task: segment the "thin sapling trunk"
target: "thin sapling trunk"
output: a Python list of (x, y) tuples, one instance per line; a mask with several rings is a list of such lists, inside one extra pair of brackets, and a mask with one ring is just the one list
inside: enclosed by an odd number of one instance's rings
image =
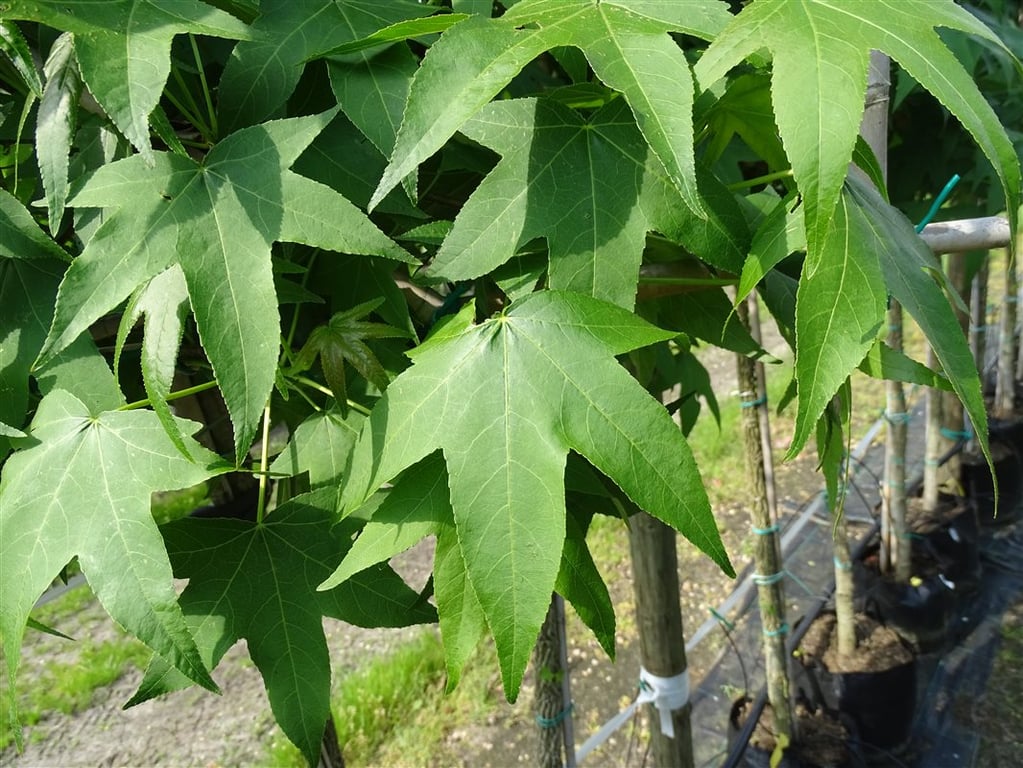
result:
[[(743, 436), (750, 493), (749, 500), (752, 528), (755, 538), (754, 560), (757, 574), (758, 597), (762, 628), (768, 698), (773, 709), (775, 733), (778, 742), (791, 743), (793, 739), (790, 688), (785, 641), (788, 629), (786, 621), (783, 582), (783, 567), (778, 540), (778, 529), (773, 501), (773, 478), (767, 471), (771, 461), (769, 442), (765, 443), (761, 419), (766, 416), (766, 389), (764, 385), (762, 365), (744, 355), (737, 355), (737, 370), (742, 409)], [(738, 316), (752, 329), (754, 338), (759, 339), (759, 329), (751, 323), (751, 309), (755, 306), (756, 296), (751, 296), (747, 302), (741, 302), (737, 307)]]

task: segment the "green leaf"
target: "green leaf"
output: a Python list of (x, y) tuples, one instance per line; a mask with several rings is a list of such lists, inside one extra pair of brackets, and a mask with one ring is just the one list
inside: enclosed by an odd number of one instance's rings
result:
[(840, 198), (819, 251), (807, 255), (796, 297), (796, 336), (798, 340), (795, 363), (795, 371), (799, 400), (793, 437), (786, 458), (796, 456), (805, 444), (827, 404), (874, 344), (887, 307), (887, 290), (880, 260), (891, 244), (881, 237), (869, 215), (851, 194), (847, 193)]
[(10, 438), (26, 438), (28, 434), (4, 422), (0, 422), (0, 436)]
[[(23, 260), (0, 259), (0, 421), (13, 425), (23, 424), (29, 397), (32, 365), (44, 341), (51, 321), (59, 283), (66, 267), (63, 263), (48, 259)], [(96, 411), (119, 407), (123, 401), (115, 380), (88, 334), (84, 334), (51, 364), (33, 372), (42, 394), (55, 389), (66, 389)]]
[[(396, 378), (375, 406), (355, 448), (341, 504), (348, 513), (358, 508), (378, 487), (440, 447), (447, 465), (455, 524), (468, 578), (495, 638), (507, 696), (514, 699), (559, 572), (565, 533), (565, 460), (574, 449), (612, 479), (639, 505), (677, 529), (731, 573), (693, 458), (682, 435), (665, 410), (616, 362), (612, 356), (672, 337), (621, 308), (578, 294), (545, 291), (517, 301), (509, 313), (471, 327), (472, 305), (468, 306), (415, 351), (413, 366)], [(332, 576), (321, 587), (337, 583)]]
[(601, 646), (613, 661), (615, 657), (615, 614), (609, 593), (586, 545), (585, 535), (589, 522), (589, 516), (582, 514), (587, 525), (581, 525), (577, 514), (569, 514), (566, 519), (567, 533), (555, 590), (572, 604), (578, 615), (593, 632)]
[(649, 151), (623, 99), (618, 99), (587, 117), (558, 103), (540, 98), (494, 102), (460, 127), (464, 134), (502, 154), (503, 158), (464, 205), (427, 274), (453, 280), (475, 278), (510, 260), (518, 249), (536, 237), (547, 237), (550, 252), (549, 283), (553, 289), (578, 291), (631, 309), (633, 305), (647, 231), (656, 230), (718, 264), (740, 264), (746, 245), (733, 233), (746, 231), (741, 216), (730, 195), (706, 203), (713, 206), (711, 218), (699, 219), (684, 207), (661, 164)]
[(68, 254), (40, 229), (29, 211), (10, 193), (0, 187), (0, 256), (12, 259), (58, 259), (64, 261), (70, 261)]
[(68, 190), (69, 157), (76, 127), (81, 84), (71, 36), (66, 33), (59, 36), (53, 45), (44, 67), (46, 83), (40, 102), (36, 123), (36, 155), (46, 196), (49, 230), (55, 235), (59, 232)]
[(82, 78), (97, 101), (132, 145), (151, 162), (153, 157), (149, 139), (149, 115), (158, 103), (170, 70), (170, 50), (174, 35), (190, 33), (235, 39), (249, 39), (249, 28), (239, 20), (197, 0), (176, 0), (172, 4), (153, 0), (113, 0), (98, 3), (87, 0), (11, 0), (4, 5), (6, 18), (36, 21), (74, 35), (74, 48)]
[(95, 414), (69, 392), (55, 390), (41, 401), (30, 431), (33, 444), (9, 457), (0, 480), (0, 524), (5, 532), (0, 547), (0, 598), (4, 607), (0, 619), (13, 707), (22, 636), (31, 607), (63, 567), (75, 556), (105, 609), (118, 622), (193, 681), (217, 691), (177, 604), (167, 554), (149, 508), (151, 492), (190, 487), (216, 474), (218, 458), (190, 439), (189, 451), (197, 461), (186, 460), (168, 438), (156, 415), (147, 411), (111, 411)]
[(0, 20), (0, 52), (5, 54), (36, 98), (41, 98), (43, 93), (43, 84), (26, 40), (18, 27), (12, 22), (5, 20)]
[(183, 435), (169, 405), (168, 396), (171, 391), (184, 323), (188, 313), (188, 292), (183, 271), (175, 265), (153, 278), (132, 296), (121, 319), (115, 354), (115, 369), (117, 368), (125, 337), (141, 316), (146, 315), (142, 348), (141, 366), (146, 393), (151, 405), (167, 432), (168, 436), (185, 457), (190, 458)]
[(393, 489), (385, 494), (339, 567), (330, 578), (337, 583), (342, 583), (354, 575), (407, 550), (428, 535), (437, 534), (442, 525), (453, 525), (453, 515), (450, 504), (447, 475), (443, 459), (438, 452), (429, 456), (404, 473)]
[(215, 147), (201, 163), (166, 153), (157, 153), (150, 168), (137, 155), (102, 167), (86, 181), (70, 201), (77, 207), (115, 207), (68, 271), (58, 296), (56, 318), (39, 360), (43, 363), (139, 286), (174, 263), (181, 265), (196, 323), (234, 424), (237, 458), (241, 458), (248, 449), (272, 387), (280, 335), (280, 326), (270, 258), (271, 243), (279, 239), (347, 252), (409, 258), (405, 252), (381, 233), (360, 210), (329, 188), (286, 170), (334, 113), (320, 115), (273, 122), (236, 132)]
[(467, 18), (469, 14), (460, 13), (447, 14), (398, 22), (367, 36), (319, 53), (320, 57), (338, 56), (357, 52), (378, 46), (443, 32), (455, 24)]
[(252, 24), (253, 40), (237, 44), (228, 61), (220, 85), (220, 114), (226, 128), (232, 130), (276, 116), (296, 87), (309, 59), (338, 45), (363, 38), (398, 21), (430, 14), (434, 8), (408, 0), (389, 0), (385, 4), (375, 0), (261, 0), (259, 18)]
[(797, 205), (797, 195), (792, 193), (778, 203), (772, 211), (763, 219), (754, 236), (740, 276), (740, 281), (736, 292), (735, 305), (746, 299), (749, 295), (771, 270), (775, 266), (789, 255), (797, 251), (805, 250), (806, 244), (802, 205)]
[(734, 313), (732, 302), (722, 289), (707, 288), (689, 291), (683, 297), (673, 296), (660, 300), (658, 310), (658, 321), (669, 327), (736, 353), (760, 358), (766, 355), (765, 350), (752, 337), (749, 332)]
[(524, 0), (496, 20), (474, 17), (453, 26), (430, 48), (414, 80), (404, 118), (390, 162), (369, 206), (374, 207), (384, 195), (443, 145), (445, 141), (517, 75), (524, 65), (548, 49), (566, 45), (582, 49), (599, 79), (624, 94), (643, 135), (690, 209), (700, 214), (703, 210), (697, 188), (693, 143), (692, 109), (693, 81), (684, 54), (667, 33), (681, 32), (709, 39), (724, 27), (730, 17), (725, 6), (716, 2), (665, 3), (654, 0), (637, 0), (595, 3), (591, 0)]
[(878, 340), (858, 367), (861, 371), (874, 378), (885, 380), (894, 380), (949, 391), (953, 389), (947, 378), (890, 346)]
[(717, 161), (735, 136), (740, 137), (748, 147), (767, 163), (769, 169), (777, 171), (788, 168), (788, 161), (778, 135), (770, 100), (770, 79), (762, 73), (751, 73), (739, 76), (729, 83), (723, 95), (714, 104), (706, 114), (706, 124), (711, 131), (707, 149), (707, 162), (712, 164)]
[(315, 489), (321, 486), (330, 484), (337, 485), (364, 420), (363, 415), (351, 410), (346, 417), (342, 415), (339, 408), (332, 408), (311, 415), (299, 424), (286, 447), (270, 467), (271, 472), (292, 475), (308, 472), (311, 487)]
[(914, 319), (932, 347), (944, 373), (963, 405), (973, 425), (976, 438), (990, 464), (986, 417), (979, 374), (970, 349), (948, 297), (956, 292), (946, 282), (937, 259), (916, 233), (912, 224), (897, 210), (885, 203), (874, 188), (851, 178), (848, 185), (848, 197), (864, 210), (875, 230), (877, 242), (885, 244), (878, 253), (888, 288), (893, 296)]
[[(176, 577), (189, 579), (179, 601), (205, 660), (212, 668), (239, 639), (246, 639), (249, 654), (262, 675), (275, 719), (290, 740), (298, 746), (311, 765), (316, 765), (329, 708), (331, 668), (323, 626), (324, 615), (361, 626), (404, 626), (436, 620), (436, 613), (386, 565), (328, 592), (317, 592), (316, 585), (332, 572), (350, 543), (352, 525), (333, 527), (333, 494), (328, 488), (287, 501), (260, 524), (242, 520), (183, 518), (161, 527)], [(159, 657), (154, 656), (132, 704), (189, 684)]]
[(434, 587), (447, 671), (447, 689), (449, 693), (457, 685), (463, 669), (485, 635), (487, 629), (486, 616), (469, 579), (455, 525), (449, 524), (441, 527), (437, 535), (434, 571)]
[(850, 3), (838, 0), (760, 0), (747, 6), (712, 43), (695, 67), (697, 78), (706, 89), (744, 59), (767, 47), (773, 56), (772, 89), (775, 117), (806, 208), (807, 240), (811, 254), (822, 248), (856, 142), (865, 97), (869, 52), (874, 48), (891, 56), (955, 115), (976, 141), (1000, 175), (1013, 228), (1020, 199), (1020, 171), (1015, 152), (995, 114), (977, 88), (972, 77), (940, 39), (935, 26), (968, 32), (1003, 47), (991, 31), (952, 0), (902, 0), (897, 3)]

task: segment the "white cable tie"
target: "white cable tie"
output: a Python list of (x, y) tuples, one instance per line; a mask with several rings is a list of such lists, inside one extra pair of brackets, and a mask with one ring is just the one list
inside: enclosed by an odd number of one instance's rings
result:
[(580, 765), (586, 756), (609, 739), (611, 735), (625, 724), (643, 704), (653, 704), (659, 711), (661, 733), (669, 738), (674, 738), (674, 729), (671, 713), (685, 706), (689, 700), (689, 679), (688, 670), (673, 677), (661, 677), (653, 675), (641, 667), (640, 672), (640, 691), (637, 697), (627, 708), (610, 719), (580, 747), (576, 751), (576, 764)]

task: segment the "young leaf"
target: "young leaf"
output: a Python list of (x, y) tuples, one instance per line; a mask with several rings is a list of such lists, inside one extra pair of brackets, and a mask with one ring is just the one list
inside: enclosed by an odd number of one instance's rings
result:
[[(719, 264), (740, 265), (747, 244), (739, 239), (746, 232), (743, 218), (730, 195), (705, 200), (711, 216), (698, 219), (683, 205), (659, 161), (651, 155), (623, 99), (617, 99), (588, 117), (547, 99), (526, 99), (491, 103), (461, 127), (462, 132), (504, 156), (466, 203), (426, 274), (453, 280), (475, 278), (510, 260), (518, 248), (536, 237), (547, 237), (550, 253), (549, 286), (556, 290), (573, 290), (632, 309), (647, 232), (654, 229)], [(572, 201), (567, 214), (565, 201)]]
[[(328, 718), (331, 668), (323, 626), (324, 615), (360, 626), (400, 627), (437, 620), (435, 610), (385, 565), (328, 592), (318, 592), (315, 587), (333, 570), (351, 542), (353, 525), (333, 526), (333, 492), (322, 490), (287, 501), (259, 525), (245, 520), (182, 518), (161, 527), (176, 577), (189, 579), (179, 601), (205, 660), (212, 669), (239, 639), (246, 639), (249, 654), (262, 675), (274, 716), (289, 739), (299, 747), (312, 767), (317, 763), (324, 726)], [(160, 656), (154, 656), (130, 705), (188, 685), (189, 681), (173, 671)]]
[(683, 52), (667, 33), (681, 32), (709, 39), (722, 29), (730, 18), (726, 8), (718, 2), (660, 3), (620, 0), (595, 3), (590, 0), (523, 0), (497, 21), (475, 17), (451, 27), (429, 51), (414, 81), (404, 119), (391, 160), (370, 205), (375, 206), (386, 193), (440, 147), (461, 125), (496, 95), (528, 62), (544, 51), (557, 46), (581, 47), (597, 76), (607, 85), (623, 93), (645, 138), (689, 208), (700, 216), (704, 211), (697, 188), (692, 125), (693, 78)]
[(318, 355), (327, 382), (332, 391), (343, 417), (348, 414), (345, 368), (346, 360), (371, 384), (382, 391), (387, 387), (389, 380), (387, 373), (365, 341), (366, 339), (397, 338), (405, 337), (408, 333), (383, 324), (360, 320), (376, 309), (384, 300), (379, 299), (336, 314), (324, 325), (314, 329), (302, 349), (296, 356), (295, 371), (308, 369)]
[(811, 254), (822, 248), (856, 142), (864, 101), (869, 53), (874, 48), (891, 56), (956, 116), (977, 142), (1000, 176), (1013, 229), (1020, 198), (1020, 169), (1012, 143), (969, 74), (942, 41), (934, 27), (944, 27), (970, 33), (1003, 47), (994, 34), (973, 16), (950, 0), (902, 0), (897, 3), (849, 3), (842, 0), (759, 0), (748, 5), (714, 41), (694, 68), (699, 82), (707, 88), (745, 58), (767, 47), (773, 55), (772, 88), (775, 117), (806, 208), (807, 240)]
[(11, 0), (5, 3), (6, 18), (35, 21), (74, 34), (74, 46), (82, 78), (92, 94), (124, 135), (149, 162), (153, 157), (149, 137), (149, 114), (157, 104), (170, 71), (170, 51), (173, 38), (178, 34), (191, 33), (242, 40), (250, 38), (249, 28), (239, 20), (198, 0), (177, 0), (170, 4), (153, 0), (110, 0), (106, 2), (66, 2), (62, 0)]
[(40, 102), (36, 124), (36, 155), (46, 196), (49, 230), (55, 237), (59, 231), (67, 196), (69, 157), (76, 127), (81, 85), (71, 34), (64, 33), (54, 42), (44, 68), (46, 83)]
[(236, 132), (212, 149), (202, 163), (166, 153), (157, 153), (150, 168), (137, 155), (102, 167), (76, 192), (70, 204), (80, 207), (115, 207), (71, 266), (60, 289), (54, 323), (40, 358), (44, 363), (140, 285), (172, 264), (179, 264), (184, 274), (197, 326), (234, 424), (237, 458), (247, 451), (273, 384), (281, 328), (270, 260), (271, 243), (279, 239), (353, 253), (376, 254), (405, 259), (411, 258), (377, 229), (360, 210), (329, 188), (286, 170), (334, 114), (330, 113), (274, 122)]
[(276, 115), (297, 86), (308, 59), (338, 45), (363, 38), (398, 21), (431, 14), (435, 8), (408, 0), (392, 0), (382, 3), (377, 0), (261, 0), (260, 15), (252, 25), (253, 40), (237, 44), (227, 63), (220, 84), (220, 112), (226, 128), (231, 130), (254, 124)]
[(152, 492), (190, 487), (216, 474), (218, 459), (189, 438), (189, 451), (197, 460), (186, 460), (168, 438), (157, 417), (150, 411), (109, 411), (95, 415), (75, 396), (58, 389), (42, 399), (30, 431), (32, 445), (12, 455), (4, 466), (0, 486), (0, 526), (5, 532), (0, 547), (0, 600), (4, 607), (0, 619), (13, 707), (22, 636), (31, 607), (61, 569), (76, 555), (96, 595), (112, 617), (195, 683), (217, 691), (178, 607), (167, 555), (149, 507)]
[[(579, 294), (546, 291), (523, 298), (506, 314), (471, 327), (472, 307), (464, 309), (414, 352), (414, 365), (396, 378), (374, 408), (355, 448), (341, 504), (349, 512), (358, 508), (379, 486), (439, 447), (447, 464), (455, 524), (468, 578), (495, 637), (507, 696), (514, 699), (559, 572), (565, 533), (565, 460), (574, 449), (612, 479), (639, 505), (677, 529), (731, 573), (692, 455), (681, 433), (663, 408), (613, 359), (614, 355), (673, 337), (620, 308)], [(326, 589), (337, 582), (333, 576), (320, 586)]]

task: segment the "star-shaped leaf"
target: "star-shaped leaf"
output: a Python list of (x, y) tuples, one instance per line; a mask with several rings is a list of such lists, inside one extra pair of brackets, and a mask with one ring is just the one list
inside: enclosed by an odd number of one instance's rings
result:
[(107, 411), (96, 415), (70, 393), (58, 389), (42, 399), (30, 430), (31, 444), (9, 457), (0, 480), (0, 589), (0, 624), (12, 694), (25, 624), (34, 603), (60, 571), (76, 555), (96, 595), (113, 618), (197, 684), (216, 690), (177, 604), (169, 561), (150, 509), (151, 492), (190, 487), (216, 474), (218, 458), (187, 437), (188, 449), (195, 461), (186, 460), (167, 436), (156, 415), (149, 411)]
[(345, 366), (346, 360), (371, 384), (382, 391), (387, 387), (389, 380), (386, 370), (366, 343), (366, 339), (395, 338), (407, 337), (406, 332), (381, 323), (377, 323), (360, 319), (366, 317), (385, 301), (381, 298), (333, 315), (325, 325), (319, 326), (312, 331), (306, 343), (296, 356), (292, 371), (299, 372), (309, 369), (318, 356), (328, 385), (331, 389), (343, 417), (348, 414)]
[(272, 386), (281, 332), (270, 256), (272, 242), (279, 240), (297, 242), (350, 253), (377, 254), (408, 261), (411, 257), (376, 228), (360, 210), (330, 188), (286, 170), (335, 113), (271, 122), (236, 132), (214, 147), (201, 163), (169, 153), (156, 153), (153, 168), (135, 156), (101, 167), (74, 195), (70, 204), (79, 207), (115, 207), (70, 267), (59, 292), (54, 323), (40, 357), (43, 363), (142, 284), (174, 263), (181, 267), (203, 346), (211, 362), (234, 425), (237, 458), (247, 451)]
[(1000, 175), (1013, 228), (1020, 199), (1020, 170), (1015, 151), (996, 115), (980, 93), (972, 77), (942, 41), (935, 28), (944, 27), (976, 35), (1004, 49), (1003, 45), (987, 27), (951, 0), (879, 0), (869, 3), (840, 0), (760, 0), (749, 4), (713, 42), (695, 67), (697, 78), (707, 88), (745, 58), (767, 48), (773, 56), (772, 91), (775, 117), (794, 175), (805, 202), (808, 247), (812, 254), (822, 248), (851, 158), (864, 105), (870, 50), (877, 49), (891, 56), (953, 113), (972, 135)]
[(545, 291), (518, 301), (508, 313), (472, 327), (470, 305), (415, 351), (414, 365), (396, 378), (375, 406), (355, 448), (342, 502), (345, 511), (357, 509), (379, 486), (438, 448), (443, 450), (449, 476), (451, 505), (466, 572), (496, 641), (507, 696), (514, 698), (558, 576), (565, 536), (565, 464), (568, 451), (576, 450), (617, 483), (637, 504), (679, 530), (731, 573), (692, 455), (679, 430), (663, 408), (612, 357), (674, 335), (653, 327), (622, 308), (578, 294)]
[(430, 49), (414, 79), (404, 117), (389, 164), (371, 202), (371, 206), (436, 151), (461, 125), (494, 97), (529, 61), (550, 48), (566, 46), (581, 48), (600, 81), (624, 94), (644, 137), (689, 208), (700, 215), (704, 210), (697, 187), (692, 124), (693, 78), (683, 52), (668, 33), (681, 32), (711, 40), (731, 18), (721, 2), (665, 2), (661, 0), (521, 0), (500, 19), (471, 18), (452, 27)]
[[(463, 207), (428, 272), (452, 280), (478, 277), (511, 259), (519, 247), (537, 237), (547, 237), (550, 253), (549, 286), (557, 290), (573, 290), (632, 309), (647, 232), (657, 231), (721, 267), (737, 269), (749, 244), (735, 238), (746, 229), (743, 217), (729, 192), (704, 197), (711, 214), (701, 219), (685, 207), (659, 161), (650, 152), (624, 100), (618, 99), (588, 116), (548, 99), (525, 99), (490, 103), (460, 128), (463, 133), (504, 156)], [(707, 179), (704, 192), (711, 192), (712, 182)]]
[(149, 116), (158, 103), (170, 70), (170, 49), (175, 34), (191, 33), (242, 40), (250, 37), (249, 27), (232, 16), (198, 0), (176, 0), (171, 3), (154, 0), (110, 0), (106, 2), (87, 0), (12, 0), (4, 4), (4, 16), (11, 19), (32, 20), (74, 34), (74, 48), (82, 78), (92, 94), (124, 135), (149, 160), (153, 159), (149, 139)]
[(254, 40), (237, 44), (227, 64), (220, 84), (220, 108), (227, 128), (236, 128), (251, 125), (276, 115), (297, 86), (308, 58), (344, 43), (365, 37), (398, 21), (431, 14), (436, 8), (410, 0), (389, 0), (383, 3), (378, 0), (261, 0), (259, 16), (252, 25)]
[[(289, 500), (260, 523), (231, 519), (183, 518), (161, 527), (176, 577), (190, 580), (179, 600), (206, 663), (213, 669), (231, 646), (244, 637), (250, 656), (262, 674), (275, 720), (315, 766), (329, 707), (331, 669), (322, 620), (327, 616), (361, 626), (402, 627), (436, 620), (436, 611), (387, 566), (379, 566), (330, 591), (318, 592), (315, 587), (334, 569), (349, 546), (358, 521), (333, 526), (335, 494), (328, 488)], [(131, 704), (187, 686), (190, 682), (155, 655)]]

